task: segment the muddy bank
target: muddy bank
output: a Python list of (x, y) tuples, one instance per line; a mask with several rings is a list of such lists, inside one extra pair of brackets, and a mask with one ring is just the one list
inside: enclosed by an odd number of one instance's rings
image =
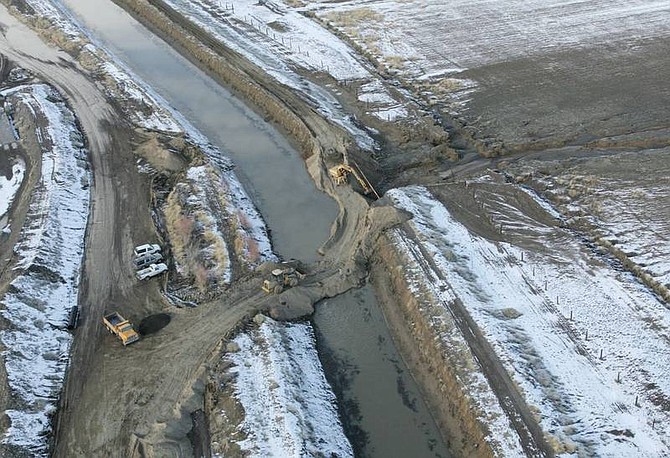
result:
[(499, 456), (486, 441), (486, 426), (482, 423), (481, 414), (473, 403), (465, 386), (465, 372), (478, 364), (467, 350), (449, 346), (437, 336), (446, 329), (453, 329), (457, 326), (445, 308), (411, 291), (403, 267), (407, 263), (394, 247), (387, 235), (380, 237), (369, 272), (390, 330), (405, 360), (420, 388), (424, 398), (443, 436), (444, 441), (453, 456), (472, 457), (490, 457)]

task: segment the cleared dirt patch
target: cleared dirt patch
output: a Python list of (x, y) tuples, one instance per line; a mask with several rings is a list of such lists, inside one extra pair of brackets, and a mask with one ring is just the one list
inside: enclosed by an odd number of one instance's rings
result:
[(155, 333), (159, 331), (169, 324), (171, 320), (171, 315), (164, 313), (157, 314), (151, 315), (142, 320), (139, 325), (139, 333), (146, 336)]

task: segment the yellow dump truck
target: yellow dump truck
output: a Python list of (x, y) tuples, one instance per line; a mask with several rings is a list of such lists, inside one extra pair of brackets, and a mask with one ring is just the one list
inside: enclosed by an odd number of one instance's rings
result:
[(103, 323), (112, 334), (116, 334), (121, 340), (124, 346), (128, 345), (139, 340), (139, 336), (129, 321), (125, 319), (117, 312), (112, 312), (114, 313), (106, 314), (103, 318)]

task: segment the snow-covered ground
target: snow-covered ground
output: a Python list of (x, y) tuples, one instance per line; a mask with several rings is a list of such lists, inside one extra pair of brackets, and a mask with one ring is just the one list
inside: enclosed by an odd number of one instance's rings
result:
[(25, 3), (33, 9), (37, 18), (47, 18), (72, 41), (78, 41), (81, 37), (81, 31), (72, 21), (62, 15), (56, 4), (48, 0), (25, 0)]
[[(495, 243), (471, 233), (437, 200), (425, 188), (411, 187), (393, 190), (388, 193), (397, 206), (413, 213), (410, 228), (446, 279), (446, 285), (451, 293), (459, 298), (487, 337), (531, 406), (537, 410), (543, 429), (552, 435), (558, 452), (567, 456), (655, 457), (670, 456), (668, 405), (670, 401), (670, 310), (632, 276), (615, 269), (581, 245), (569, 231), (526, 218), (523, 225), (504, 229), (520, 237), (541, 242), (543, 249), (529, 251), (507, 243)], [(502, 214), (522, 213), (531, 202), (521, 204), (493, 205), (489, 211)]]
[(89, 179), (88, 162), (82, 134), (77, 128), (74, 115), (53, 88), (40, 84), (16, 88), (3, 92), (4, 96), (11, 98), (15, 105), (25, 104), (36, 116), (46, 118), (47, 127), (37, 131), (42, 148), (41, 178), (32, 193), (28, 215), (15, 250), (18, 260), (16, 269), (20, 271), (2, 300), (2, 314), (8, 324), (7, 329), (0, 332), (0, 338), (5, 349), (3, 354), (15, 408), (6, 412), (12, 423), (3, 442), (24, 447), (36, 456), (46, 456), (47, 436), (50, 430), (49, 417), (53, 410), (64, 379), (71, 338), (65, 327), (70, 307), (77, 304), (79, 279), (89, 205)]
[[(669, 150), (650, 150), (645, 152), (626, 153), (611, 157), (592, 159), (584, 159), (571, 166), (563, 166), (558, 162), (550, 162), (561, 171), (550, 175), (533, 174), (534, 186), (540, 188), (570, 222), (591, 228), (595, 237), (608, 241), (662, 285), (670, 288), (670, 228), (667, 223), (670, 219), (670, 195), (667, 191), (670, 184), (668, 160), (670, 156)], [(524, 171), (531, 172), (538, 166), (542, 167), (549, 164), (529, 162), (523, 167)]]
[(388, 66), (400, 70), (405, 76), (437, 78), (467, 69), (525, 57), (578, 48), (608, 45), (625, 41), (633, 48), (647, 36), (668, 36), (670, 32), (670, 9), (666, 0), (600, 0), (578, 1), (552, 0), (530, 0), (522, 2), (515, 0), (459, 0), (446, 2), (442, 0), (413, 0), (409, 8), (407, 0), (353, 0), (338, 2), (327, 0), (304, 0), (308, 9), (335, 26)]
[[(376, 146), (374, 140), (352, 120), (331, 93), (301, 76), (298, 71), (319, 71), (327, 73), (337, 80), (343, 82), (354, 80), (372, 81), (374, 77), (358, 59), (353, 51), (334, 35), (323, 28), (315, 22), (279, 1), (258, 2), (254, 0), (243, 0), (234, 2), (234, 9), (225, 9), (225, 4), (216, 0), (166, 0), (168, 4), (208, 32), (215, 38), (253, 62), (281, 83), (292, 88), (303, 97), (324, 117), (337, 123), (351, 133), (362, 149), (371, 150)], [(379, 94), (392, 102), (388, 108), (398, 105), (380, 83), (376, 90)]]
[[(115, 83), (115, 87), (123, 98), (128, 100), (126, 107), (134, 123), (149, 130), (177, 133), (185, 131), (169, 112), (163, 108), (155, 95), (140, 86), (128, 70), (123, 70), (120, 66), (109, 61), (104, 61), (98, 69), (101, 74), (112, 79)], [(95, 46), (88, 44), (85, 48), (91, 53), (105, 57)], [(110, 94), (115, 97), (119, 94)]]
[(442, 342), (444, 349), (465, 362), (458, 379), (460, 384), (468, 389), (463, 392), (476, 412), (479, 420), (486, 428), (485, 440), (496, 452), (495, 456), (516, 457), (525, 456), (520, 441), (484, 374), (475, 367), (476, 358), (469, 349), (466, 339), (454, 324), (449, 311), (443, 304), (448, 304), (455, 300), (456, 296), (438, 276), (435, 272), (430, 271), (430, 265), (421, 259), (420, 250), (416, 243), (400, 229), (395, 229), (390, 232), (390, 237), (404, 259), (403, 271), (408, 287), (415, 297), (425, 297), (429, 302), (438, 305), (432, 309), (424, 304), (423, 313), (430, 313), (430, 323), (436, 338)]
[(353, 452), (339, 420), (332, 390), (325, 378), (316, 350), (314, 333), (310, 325), (279, 323), (268, 318), (258, 328), (240, 335), (234, 340), (240, 347), (239, 351), (225, 356), (234, 364), (230, 370), (234, 376), (235, 396), (244, 410), (244, 419), (239, 428), (247, 437), (239, 443), (240, 448), (251, 457), (300, 457), (313, 456), (336, 457), (353, 457)]
[(12, 166), (11, 178), (7, 178), (4, 176), (0, 176), (0, 218), (4, 217), (11, 207), (16, 194), (20, 187), (23, 180), (26, 168), (23, 160), (18, 157), (14, 159)]

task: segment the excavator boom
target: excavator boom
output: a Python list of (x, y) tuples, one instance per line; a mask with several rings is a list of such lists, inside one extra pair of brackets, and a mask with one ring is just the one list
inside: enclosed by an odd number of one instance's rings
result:
[(352, 174), (361, 186), (365, 194), (372, 192), (379, 198), (379, 196), (369, 183), (356, 168), (358, 167), (353, 167), (347, 164), (339, 164), (329, 169), (329, 174), (334, 181), (338, 185), (344, 184), (347, 180), (348, 174)]

